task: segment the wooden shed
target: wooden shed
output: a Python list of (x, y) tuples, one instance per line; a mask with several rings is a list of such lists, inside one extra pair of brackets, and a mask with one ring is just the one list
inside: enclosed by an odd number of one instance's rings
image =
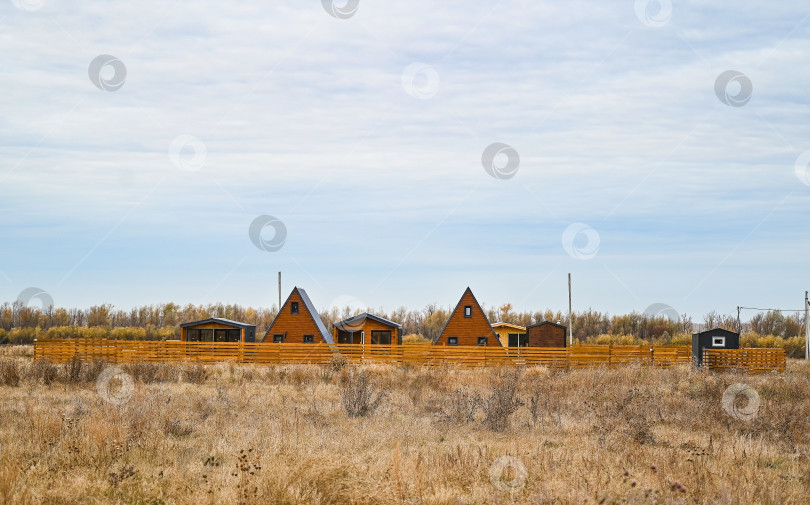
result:
[(440, 334), (434, 342), (434, 345), (467, 346), (501, 346), (498, 336), (493, 330), (486, 316), (469, 287), (468, 286)]
[(263, 337), (262, 342), (269, 343), (322, 343), (333, 344), (334, 342), (326, 327), (304, 289), (295, 286)]
[(567, 331), (566, 326), (548, 321), (544, 321), (526, 327), (527, 337), (527, 345), (530, 347), (566, 347), (567, 341), (566, 337)]
[(512, 324), (503, 322), (496, 322), (491, 325), (492, 329), (498, 335), (501, 346), (516, 347), (527, 346), (526, 333), (526, 328), (522, 326)]
[(402, 325), (389, 320), (369, 313), (362, 313), (333, 324), (333, 340), (340, 344), (361, 344), (402, 345)]
[(222, 318), (208, 318), (208, 319), (181, 324), (181, 341), (198, 342), (255, 342), (256, 326), (254, 325)]
[(693, 363), (697, 366), (702, 366), (703, 354), (704, 349), (740, 349), (740, 334), (735, 332), (719, 328), (712, 329), (697, 333), (692, 335), (692, 355)]

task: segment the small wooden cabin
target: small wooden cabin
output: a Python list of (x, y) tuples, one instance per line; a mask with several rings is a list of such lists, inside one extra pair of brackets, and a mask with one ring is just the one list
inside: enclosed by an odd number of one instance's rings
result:
[(498, 336), (501, 345), (511, 347), (526, 346), (527, 344), (526, 328), (522, 326), (512, 324), (503, 322), (496, 322), (491, 325), (492, 329)]
[(294, 287), (281, 309), (263, 337), (262, 342), (267, 343), (321, 343), (334, 344), (333, 340), (326, 327), (304, 289)]
[(181, 332), (180, 340), (192, 342), (255, 342), (256, 326), (249, 324), (222, 318), (208, 318), (208, 319), (180, 324)]
[(544, 321), (526, 327), (527, 337), (527, 345), (530, 347), (567, 347), (567, 342), (566, 336), (567, 332), (566, 326), (548, 321)]
[(692, 335), (692, 355), (693, 363), (697, 366), (702, 366), (703, 354), (704, 349), (740, 349), (740, 334), (735, 332), (719, 328), (704, 331)]
[(468, 286), (440, 334), (434, 342), (434, 345), (463, 346), (501, 346), (498, 336), (493, 330), (486, 316), (469, 287)]
[(362, 313), (333, 324), (333, 340), (340, 344), (361, 344), (402, 345), (402, 325), (370, 313)]

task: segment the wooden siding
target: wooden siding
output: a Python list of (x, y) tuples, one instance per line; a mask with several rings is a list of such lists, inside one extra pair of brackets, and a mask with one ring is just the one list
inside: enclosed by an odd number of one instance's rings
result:
[(528, 347), (566, 347), (566, 329), (552, 324), (542, 324), (535, 326), (527, 327), (528, 341)]
[(187, 341), (187, 329), (234, 329), (240, 330), (240, 337), (241, 341), (245, 342), (245, 329), (237, 326), (229, 325), (221, 323), (212, 322), (206, 323), (184, 327), (181, 327), (181, 341)]
[[(264, 342), (267, 343), (273, 343), (273, 334), (284, 334), (284, 343), (299, 344), (304, 344), (303, 335), (314, 335), (314, 343), (325, 343), (315, 322), (314, 317), (321, 317), (317, 314), (310, 314), (297, 289), (295, 289), (285, 303), (281, 311), (268, 330)], [(299, 307), (299, 314), (291, 314), (291, 302), (297, 302)]]
[[(502, 347), (497, 335), (493, 331), (487, 318), (470, 289), (467, 288), (448, 321), (443, 331), (434, 345), (447, 345), (447, 337), (458, 337), (458, 346), (478, 346), (478, 337), (488, 337), (487, 346)], [(471, 318), (464, 317), (464, 306), (471, 306)]]
[[(366, 318), (362, 323), (352, 326), (357, 336), (356, 338), (359, 338), (359, 332), (364, 330), (366, 343), (371, 343), (371, 331), (391, 331), (391, 344), (393, 345), (397, 344), (398, 338), (398, 331), (397, 327), (376, 321), (370, 318)], [(338, 340), (339, 329), (337, 327), (333, 327), (333, 339), (337, 344)]]

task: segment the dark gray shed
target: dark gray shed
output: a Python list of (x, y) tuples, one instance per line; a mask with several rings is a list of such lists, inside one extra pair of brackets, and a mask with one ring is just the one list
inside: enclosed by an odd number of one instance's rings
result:
[(702, 366), (703, 352), (704, 349), (740, 349), (740, 334), (735, 332), (719, 328), (713, 329), (697, 333), (692, 335), (692, 357), (693, 363), (697, 366)]

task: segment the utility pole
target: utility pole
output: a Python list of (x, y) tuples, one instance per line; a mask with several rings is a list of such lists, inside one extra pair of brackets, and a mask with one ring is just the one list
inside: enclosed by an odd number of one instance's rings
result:
[(737, 306), (737, 329), (739, 333), (742, 333), (742, 330), (740, 317), (741, 307), (739, 306)]
[(805, 359), (810, 361), (810, 301), (808, 298), (808, 290), (805, 293)]
[(282, 294), (281, 275), (281, 271), (279, 271), (278, 274), (278, 310), (279, 314), (281, 312), (282, 302)]
[(568, 341), (569, 347), (572, 346), (572, 306), (571, 283), (571, 273), (568, 273), (568, 285), (569, 319), (568, 331), (569, 335), (569, 343)]

